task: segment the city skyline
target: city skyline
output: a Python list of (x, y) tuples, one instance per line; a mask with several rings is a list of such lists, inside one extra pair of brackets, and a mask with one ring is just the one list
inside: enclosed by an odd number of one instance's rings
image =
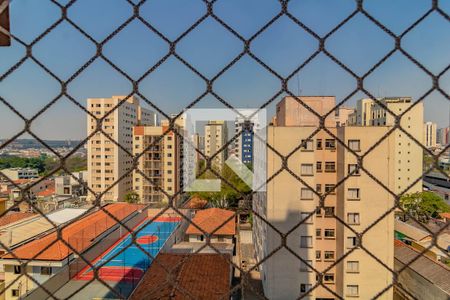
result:
[[(361, 15), (357, 15), (327, 40), (326, 49), (361, 76), (394, 47), (394, 40)], [(251, 51), (282, 76), (287, 76), (316, 50), (319, 42), (284, 15), (252, 42)], [(243, 50), (243, 44), (211, 18), (207, 18), (200, 25), (177, 44), (176, 53), (210, 79)], [(172, 56), (140, 83), (140, 91), (167, 114), (178, 113), (205, 91), (205, 82)], [(236, 107), (243, 103), (252, 107), (259, 107), (281, 89), (280, 81), (246, 54), (214, 83), (214, 91), (227, 102)], [(168, 52), (168, 45), (139, 22), (133, 21), (104, 46), (103, 52), (105, 56), (135, 79), (139, 77)], [(28, 119), (59, 94), (60, 85), (32, 61), (28, 60), (0, 83), (0, 95)], [(60, 78), (65, 80), (95, 54), (95, 46), (64, 21), (33, 47), (33, 54)], [(365, 86), (375, 97), (392, 96), (411, 96), (415, 101), (431, 87), (431, 78), (397, 51), (365, 80)], [(321, 52), (296, 76), (291, 77), (288, 86), (293, 95), (334, 95), (339, 102), (355, 89), (356, 80)], [(401, 45), (434, 74), (439, 74), (450, 57), (449, 23), (435, 11), (404, 37)], [(68, 86), (68, 93), (85, 108), (87, 98), (129, 94), (133, 91), (131, 83), (101, 59), (97, 59)], [(173, 40), (205, 12), (205, 6), (199, 1), (187, 6), (180, 1), (150, 1), (140, 8), (141, 15), (159, 30)], [(85, 113), (63, 97), (32, 123), (31, 130), (44, 139), (84, 139), (86, 133), (84, 122), (79, 121)], [(214, 12), (247, 39), (275, 15), (280, 3), (276, 1), (252, 1), (241, 3), (237, 1), (218, 1)], [(132, 13), (131, 7), (124, 1), (105, 6), (101, 1), (92, 3), (88, 11), (83, 1), (77, 1), (69, 10), (69, 16), (97, 40), (102, 40)], [(15, 1), (11, 3), (11, 32), (26, 42), (31, 41), (45, 28), (57, 19), (58, 8), (49, 2)], [(289, 8), (295, 17), (300, 18), (321, 36), (325, 34), (354, 10), (354, 1), (342, 1), (333, 5), (322, 1), (290, 1)], [(404, 1), (365, 1), (365, 7), (368, 12), (384, 21), (390, 30), (398, 35), (430, 7), (428, 1)], [(438, 127), (448, 127), (448, 101), (435, 90), (425, 100), (425, 120), (438, 123)], [(0, 102), (0, 118), (9, 124), (0, 130), (0, 138), (8, 138), (24, 129), (23, 121)], [(0, 48), (0, 74), (4, 73), (25, 54), (25, 48), (13, 40), (12, 47)], [(220, 108), (225, 107), (211, 95), (207, 95), (194, 107), (199, 108)], [(367, 97), (359, 91), (343, 105), (354, 106), (358, 99)], [(440, 80), (441, 87), (448, 92), (450, 76), (448, 71)], [(267, 107), (269, 116), (274, 113), (275, 103), (281, 99), (281, 95)], [(101, 9), (105, 22), (94, 22), (95, 16)], [(314, 22), (314, 13), (322, 15), (321, 22)], [(450, 12), (450, 3), (442, 2), (442, 8)], [(395, 16), (402, 9), (402, 19)], [(167, 22), (175, 16), (178, 22)]]
[(15, 0), (0, 0), (0, 300), (35, 299), (251, 299), (306, 299), (310, 300), (367, 299), (404, 300), (450, 299), (450, 245), (450, 0)]

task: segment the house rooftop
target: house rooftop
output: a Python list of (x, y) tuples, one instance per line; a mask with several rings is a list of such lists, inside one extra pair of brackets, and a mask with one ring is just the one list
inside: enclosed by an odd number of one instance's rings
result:
[[(226, 299), (230, 289), (231, 279), (231, 268), (227, 260), (229, 256), (222, 254), (175, 254), (161, 253), (156, 258), (129, 299), (131, 300), (150, 299), (171, 299), (175, 300), (186, 299)], [(169, 270), (171, 277), (168, 273), (165, 269)]]
[(395, 222), (395, 231), (399, 232), (416, 241), (420, 241), (426, 238), (431, 236), (430, 233), (418, 228), (400, 220), (396, 219)]
[[(206, 209), (197, 211), (195, 215), (192, 219), (192, 223), (194, 223), (205, 232), (209, 234), (218, 235), (234, 235), (236, 232), (236, 224), (234, 216), (236, 214), (232, 211), (218, 208), (210, 208)], [(190, 224), (186, 231), (186, 234), (200, 235), (204, 233), (192, 224)]]
[(402, 241), (395, 240), (395, 259), (404, 265), (408, 265), (409, 264), (408, 268), (412, 270), (427, 280), (431, 282), (450, 295), (450, 280), (448, 280), (450, 277), (450, 269), (445, 265), (435, 261), (428, 257), (424, 255), (420, 255), (420, 252), (409, 246), (401, 242)]
[(51, 196), (55, 194), (55, 187), (52, 187), (48, 188), (44, 190), (37, 193), (36, 195), (40, 197), (47, 197)]
[(208, 203), (208, 201), (196, 195), (195, 195), (189, 199), (184, 205), (184, 208), (189, 209), (202, 209), (206, 207)]
[(8, 225), (19, 221), (24, 219), (36, 216), (36, 214), (35, 213), (23, 212), (16, 212), (13, 211), (6, 213), (4, 216), (0, 217), (0, 227)]
[[(98, 210), (72, 223), (61, 230), (61, 238), (63, 239), (79, 252), (82, 252), (92, 244), (94, 239), (110, 228), (118, 223), (102, 210)], [(39, 260), (60, 261), (68, 257), (73, 254), (73, 250), (60, 240), (57, 239), (57, 232), (55, 230), (38, 239), (35, 239), (25, 244), (20, 246), (2, 257), (2, 259), (14, 259), (16, 258), (28, 260)], [(119, 220), (123, 220), (141, 207), (140, 205), (129, 204), (125, 203), (113, 203), (102, 208)], [(53, 225), (48, 229), (52, 229)]]

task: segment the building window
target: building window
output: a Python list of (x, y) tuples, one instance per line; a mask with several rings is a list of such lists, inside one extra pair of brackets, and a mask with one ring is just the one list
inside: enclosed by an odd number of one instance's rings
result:
[(322, 139), (317, 139), (316, 142), (316, 149), (318, 150), (322, 150)]
[(14, 266), (14, 274), (21, 274), (21, 266), (16, 266), (18, 265)]
[(324, 283), (334, 283), (334, 274), (325, 274), (324, 277)]
[(321, 217), (321, 211), (320, 207), (316, 207), (316, 215), (317, 217)]
[(303, 248), (311, 248), (312, 246), (312, 237), (310, 236), (301, 236), (300, 243), (300, 247)]
[(335, 252), (333, 251), (324, 251), (324, 259), (330, 261), (330, 260), (334, 260), (335, 258)]
[(359, 286), (357, 285), (347, 285), (346, 290), (346, 294), (347, 296), (356, 297), (359, 295)]
[(303, 294), (308, 293), (311, 289), (312, 288), (312, 284), (301, 284), (300, 287), (300, 292)]
[(12, 289), (11, 292), (12, 297), (18, 297), (20, 296), (19, 289)]
[(348, 167), (348, 174), (352, 174), (352, 176), (356, 176), (360, 175), (360, 170), (358, 165), (356, 164), (349, 164)]
[(313, 141), (311, 140), (302, 140), (301, 143), (301, 147), (302, 151), (313, 151)]
[(318, 250), (316, 252), (316, 260), (319, 260), (320, 262), (321, 258), (321, 252), (322, 251)]
[(43, 275), (51, 275), (52, 273), (52, 268), (50, 267), (41, 267), (40, 274)]
[(336, 143), (335, 139), (326, 139), (325, 142), (325, 149), (330, 150), (335, 150), (336, 148)]
[(313, 164), (301, 164), (301, 175), (304, 176), (312, 176), (313, 174)]
[(316, 184), (316, 191), (317, 193), (321, 193), (322, 189), (322, 188), (321, 184)]
[(356, 225), (360, 224), (360, 214), (358, 213), (347, 213), (347, 223), (352, 225)]
[(355, 237), (347, 237), (347, 248), (352, 248), (356, 246), (357, 244), (357, 238)]
[(347, 198), (349, 200), (359, 200), (360, 198), (360, 189), (358, 188), (350, 188), (348, 189)]
[(316, 172), (322, 172), (322, 162), (316, 162)]
[(301, 188), (301, 200), (313, 200), (313, 191), (308, 188)]
[(356, 151), (354, 152), (360, 151), (360, 140), (349, 140), (348, 142), (348, 146), (351, 150)]
[(333, 184), (325, 184), (324, 191), (325, 189), (325, 193), (334, 194), (335, 192), (335, 185)]
[(319, 238), (320, 240), (321, 236), (321, 229), (316, 229), (316, 238)]
[(324, 237), (328, 239), (334, 239), (335, 237), (335, 230), (333, 229), (325, 229), (324, 232)]
[(333, 207), (324, 207), (325, 212), (324, 216), (325, 214), (325, 217), (333, 217), (334, 215), (335, 208)]
[(312, 269), (308, 266), (312, 266), (312, 261), (310, 260), (306, 260), (306, 263), (301, 261), (300, 264), (300, 272), (312, 272)]
[(302, 221), (305, 220), (302, 224), (312, 224), (313, 222), (312, 215), (309, 214), (311, 213), (305, 212), (301, 212), (301, 219)]
[(347, 261), (347, 273), (358, 273), (359, 271), (359, 262), (357, 261)]
[(335, 162), (325, 162), (325, 172), (336, 172), (336, 167)]
[(224, 237), (222, 236), (218, 236), (217, 239), (218, 242), (224, 242)]

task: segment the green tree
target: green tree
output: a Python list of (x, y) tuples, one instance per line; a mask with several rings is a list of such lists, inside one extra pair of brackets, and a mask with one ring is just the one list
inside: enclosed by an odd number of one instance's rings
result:
[[(228, 166), (224, 165), (221, 171), (215, 169), (215, 171), (221, 175), (225, 179), (221, 181), (221, 188), (220, 192), (194, 192), (193, 195), (197, 195), (201, 198), (208, 200), (210, 206), (222, 208), (233, 207), (237, 206), (239, 200), (244, 195), (250, 192), (251, 188), (247, 186), (245, 182)], [(209, 170), (199, 177), (201, 179), (218, 179), (218, 177), (212, 172)]]
[(140, 200), (139, 195), (134, 191), (129, 191), (125, 196), (125, 202), (130, 203), (138, 203)]
[(436, 193), (427, 191), (428, 192), (418, 192), (411, 194), (404, 195), (400, 200), (400, 205), (405, 212), (403, 215), (403, 220), (406, 221), (409, 215), (423, 223), (427, 223), (430, 218), (434, 218), (438, 217), (439, 213), (444, 212), (450, 211), (450, 206), (438, 195)]

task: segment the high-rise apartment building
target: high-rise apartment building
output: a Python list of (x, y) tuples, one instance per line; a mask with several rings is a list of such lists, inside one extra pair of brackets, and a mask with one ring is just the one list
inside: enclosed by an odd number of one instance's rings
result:
[(316, 112), (321, 112), (320, 115), (328, 114), (324, 124), (327, 127), (337, 127), (346, 125), (350, 116), (355, 112), (354, 108), (342, 106), (335, 108), (335, 96), (298, 96), (297, 98), (289, 96), (282, 99), (276, 106), (276, 116), (273, 118), (272, 123), (277, 126), (300, 126), (297, 124), (303, 124), (303, 126), (314, 126), (314, 124), (319, 124), (319, 117), (309, 110), (306, 106), (307, 106)]
[[(402, 176), (413, 177), (422, 167), (422, 155), (410, 162), (409, 169), (402, 170), (397, 160), (408, 159), (408, 148), (403, 148), (404, 137), (391, 133), (392, 125), (367, 126), (342, 126), (330, 121), (327, 129), (332, 135), (323, 130), (310, 137), (320, 123), (314, 123), (308, 118), (294, 116), (298, 122), (287, 122), (288, 126), (271, 126), (268, 130), (267, 141), (274, 149), (286, 156), (303, 142), (304, 146), (289, 157), (288, 167), (298, 178), (286, 171), (280, 173), (267, 183), (266, 192), (256, 193), (252, 206), (265, 221), (255, 216), (253, 226), (255, 248), (258, 262), (270, 254), (272, 256), (261, 264), (261, 274), (265, 295), (270, 299), (292, 299), (303, 295), (307, 299), (336, 299), (334, 292), (344, 298), (371, 299), (393, 281), (392, 273), (358, 246), (358, 237), (355, 233), (361, 232), (375, 222), (378, 222), (364, 234), (362, 241), (364, 247), (387, 266), (393, 269), (394, 255), (394, 218), (393, 214), (394, 198), (387, 189), (394, 191), (404, 184)], [(269, 178), (282, 168), (283, 162), (280, 157), (269, 149), (267, 153), (267, 177)], [(286, 241), (290, 251), (283, 248), (271, 254), (281, 243), (280, 235), (266, 223), (267, 221), (282, 232), (290, 232)], [(334, 138), (336, 137), (356, 153), (363, 154), (370, 151), (363, 160), (363, 166), (370, 174), (359, 168), (357, 157)], [(328, 112), (333, 103), (328, 103), (328, 107), (324, 105), (316, 111), (322, 115)], [(325, 287), (319, 286), (311, 291), (319, 278), (316, 272), (323, 273), (322, 282)], [(381, 295), (381, 299), (393, 299), (392, 289)], [(336, 260), (350, 252), (338, 265), (332, 266)], [(421, 126), (409, 130), (418, 130), (420, 137)], [(334, 216), (345, 222), (347, 226), (338, 221)], [(416, 151), (411, 144), (410, 153)], [(277, 115), (277, 122), (284, 118)], [(324, 198), (319, 196), (331, 192)]]
[(423, 138), (425, 147), (429, 148), (433, 148), (437, 146), (437, 127), (436, 123), (430, 122), (425, 122), (423, 128)]
[(221, 152), (222, 147), (227, 143), (228, 139), (228, 132), (227, 125), (225, 121), (215, 120), (217, 121), (209, 121), (205, 126), (205, 156), (212, 157), (216, 152), (221, 151), (215, 156), (212, 162), (217, 168), (221, 169), (225, 162), (228, 157), (228, 149), (224, 148)]
[(234, 143), (233, 150), (233, 154), (245, 164), (250, 165), (253, 163), (253, 154), (254, 134), (253, 129), (255, 123), (250, 120), (246, 120), (241, 117), (237, 117), (235, 123), (235, 134), (237, 135), (239, 134)]
[[(298, 96), (299, 99), (289, 96), (282, 99), (276, 106), (276, 116), (274, 125), (279, 126), (299, 126), (300, 123), (303, 126), (318, 126), (319, 122), (319, 117), (302, 104), (305, 104), (320, 115), (324, 115), (331, 111), (335, 106), (335, 96)], [(326, 117), (324, 125), (327, 127), (335, 127), (336, 122), (335, 113), (331, 113)]]
[(336, 126), (346, 126), (346, 125), (348, 122), (349, 116), (354, 113), (355, 109), (353, 108), (340, 106), (337, 110), (336, 117)]
[[(395, 135), (396, 139), (394, 158), (396, 174), (396, 185), (393, 190), (397, 193), (405, 192), (410, 193), (422, 190), (422, 181), (414, 182), (422, 176), (422, 168), (418, 166), (417, 162), (421, 162), (423, 158), (423, 150), (417, 143), (423, 143), (423, 102), (413, 103), (411, 97), (385, 97), (377, 100), (384, 105), (384, 107), (372, 99), (364, 99), (358, 100), (355, 112), (349, 116), (348, 124), (351, 126), (388, 126), (392, 128), (396, 123), (395, 116), (388, 112), (385, 108), (396, 115), (400, 115), (407, 111), (401, 118), (400, 125), (403, 130), (396, 129), (388, 134)], [(414, 140), (408, 136), (412, 136)]]
[[(133, 189), (139, 196), (140, 201), (144, 203), (153, 203), (168, 202), (168, 197), (158, 188), (162, 188), (168, 195), (173, 195), (181, 189), (182, 185), (182, 170), (181, 166), (182, 146), (182, 138), (169, 129), (169, 121), (163, 120), (160, 126), (135, 126), (133, 133), (133, 154), (145, 153), (140, 157), (137, 170), (133, 170)], [(179, 129), (178, 125), (174, 125)], [(146, 174), (143, 177), (142, 173)]]
[(437, 131), (437, 143), (440, 145), (445, 147), (449, 142), (449, 136), (450, 128), (448, 127), (444, 128), (439, 128)]
[[(87, 100), (87, 108), (92, 114), (98, 118), (102, 118), (113, 109), (115, 109), (104, 118), (102, 125), (102, 129), (105, 133), (98, 132), (93, 135), (87, 143), (88, 171), (88, 185), (95, 193), (100, 193), (111, 187), (103, 196), (101, 200), (107, 202), (124, 201), (124, 197), (132, 188), (132, 174), (130, 173), (123, 178), (123, 177), (133, 166), (132, 157), (109, 139), (111, 139), (115, 141), (130, 153), (133, 153), (133, 127), (137, 125), (155, 125), (156, 117), (153, 112), (140, 106), (139, 99), (133, 96), (124, 101), (120, 106), (116, 107), (126, 96), (114, 96), (111, 98), (91, 98)], [(87, 133), (89, 137), (97, 128), (96, 118), (88, 117), (87, 122)], [(91, 193), (88, 193), (88, 200), (95, 200), (95, 196)], [(121, 178), (119, 182), (113, 186), (114, 183)]]

